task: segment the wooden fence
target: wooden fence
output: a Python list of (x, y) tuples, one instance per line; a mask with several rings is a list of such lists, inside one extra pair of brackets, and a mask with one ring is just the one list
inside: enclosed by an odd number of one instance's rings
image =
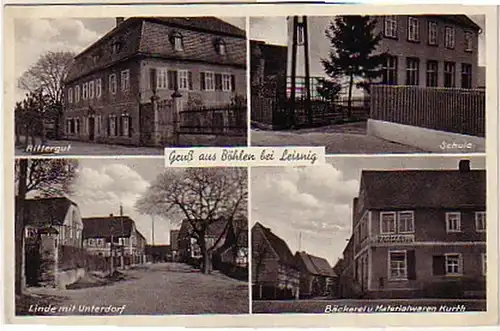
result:
[(247, 109), (246, 105), (228, 105), (228, 106), (205, 108), (199, 108), (186, 110), (179, 112), (179, 133), (184, 134), (199, 134), (216, 135), (239, 136), (246, 136), (247, 132)]
[(485, 137), (485, 91), (476, 89), (432, 88), (424, 87), (375, 85), (371, 87), (370, 119), (385, 121), (443, 131), (481, 137)]

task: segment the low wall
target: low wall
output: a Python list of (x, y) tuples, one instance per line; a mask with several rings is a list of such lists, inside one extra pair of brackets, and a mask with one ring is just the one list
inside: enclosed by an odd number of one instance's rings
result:
[(66, 289), (66, 286), (74, 283), (85, 276), (85, 269), (81, 268), (77, 268), (79, 269), (74, 269), (62, 271), (57, 272), (55, 278), (55, 284), (57, 288), (62, 289)]
[(369, 119), (367, 122), (367, 134), (371, 136), (375, 136), (385, 140), (415, 147), (427, 152), (450, 153), (480, 153), (485, 152), (485, 138), (434, 130), (425, 128), (378, 120)]

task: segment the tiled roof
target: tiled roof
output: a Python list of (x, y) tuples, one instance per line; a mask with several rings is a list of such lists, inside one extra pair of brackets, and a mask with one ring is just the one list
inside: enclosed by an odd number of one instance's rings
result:
[(276, 234), (272, 233), (270, 229), (262, 225), (261, 223), (257, 222), (253, 227), (259, 227), (266, 238), (269, 242), (272, 248), (276, 253), (281, 262), (284, 264), (295, 267), (296, 265), (293, 254), (284, 240), (277, 236)]
[(126, 216), (109, 216), (107, 217), (100, 217), (84, 218), (82, 219), (84, 227), (83, 232), (83, 238), (99, 238), (115, 236), (116, 237), (130, 237), (134, 223), (134, 222), (130, 217)]
[(454, 22), (457, 24), (471, 28), (475, 29), (477, 31), (481, 29), (481, 27), (479, 26), (472, 20), (466, 15), (438, 15), (446, 19)]
[[(246, 48), (245, 31), (214, 17), (197, 17), (189, 18), (167, 17), (133, 17), (126, 20), (75, 57), (75, 61), (71, 67), (66, 78), (66, 84), (78, 78), (111, 66), (120, 61), (125, 61), (138, 56), (146, 57), (163, 58), (176, 61), (191, 61), (245, 67), (246, 63)], [(174, 32), (178, 32), (183, 36), (184, 50), (180, 52), (174, 50), (170, 42), (170, 38)], [(226, 51), (224, 55), (218, 54), (215, 50), (215, 43), (219, 40), (223, 40), (226, 46)], [(114, 54), (110, 51), (113, 43), (119, 43), (121, 47), (119, 52)]]
[(400, 171), (362, 171), (361, 185), (365, 190), (365, 196), (364, 207), (368, 209), (383, 209), (389, 207), (412, 208), (475, 208), (484, 208), (486, 204), (486, 170), (478, 170), (463, 171), (455, 170), (402, 170)]
[(29, 199), (25, 200), (26, 212), (26, 224), (33, 225), (60, 225), (64, 224), (65, 217), (71, 205), (77, 206), (77, 204), (65, 197), (57, 197), (53, 198), (45, 198)]
[(298, 258), (302, 261), (308, 272), (314, 275), (326, 276), (330, 277), (334, 277), (335, 275), (331, 267), (326, 259), (309, 254), (305, 252), (297, 252)]
[[(222, 234), (227, 226), (227, 222), (223, 220), (218, 220), (218, 221), (211, 223), (206, 230), (205, 235), (207, 237), (212, 237), (219, 238)], [(191, 233), (193, 228), (191, 224), (188, 220), (184, 220), (181, 225), (181, 227), (179, 233), (179, 238), (184, 238), (189, 237)]]

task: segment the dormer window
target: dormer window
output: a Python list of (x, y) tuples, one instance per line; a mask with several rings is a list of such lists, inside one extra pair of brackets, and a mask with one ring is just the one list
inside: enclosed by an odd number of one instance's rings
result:
[(122, 42), (120, 41), (113, 41), (111, 45), (111, 50), (112, 54), (116, 54), (120, 52), (122, 48)]
[(183, 37), (179, 32), (175, 32), (171, 34), (170, 41), (175, 51), (182, 51), (184, 50)]
[(226, 46), (225, 42), (221, 39), (219, 39), (215, 41), (215, 48), (216, 52), (220, 55), (225, 55), (226, 53)]

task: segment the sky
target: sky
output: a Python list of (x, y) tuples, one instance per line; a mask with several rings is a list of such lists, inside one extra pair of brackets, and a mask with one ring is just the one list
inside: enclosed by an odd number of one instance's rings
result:
[[(429, 157), (373, 157), (327, 158), (327, 164), (309, 167), (281, 167), (251, 168), (251, 220), (252, 224), (258, 221), (287, 242), (293, 254), (299, 250), (325, 258), (333, 266), (339, 258), (351, 234), (352, 200), (358, 195), (361, 170), (408, 169), (454, 169), (458, 167), (459, 157)], [(485, 169), (485, 162), (483, 157), (470, 157), (472, 169)]]
[[(330, 45), (326, 38), (324, 32), (332, 18), (327, 16), (310, 16), (308, 20), (310, 47), (310, 70), (312, 76), (324, 76), (324, 69), (320, 62), (320, 58), (325, 58), (328, 54)], [(287, 45), (288, 36), (287, 27), (287, 21), (286, 17), (250, 17), (250, 25), (249, 38), (257, 40), (261, 40), (271, 44), (283, 45)], [(483, 33), (479, 37), (479, 48), (478, 61), (479, 65), (485, 65), (485, 35), (484, 31), (485, 25), (485, 15), (471, 15), (470, 18), (483, 29)], [(298, 63), (298, 71), (302, 68), (301, 64), (303, 57), (299, 48)], [(304, 72), (298, 72), (298, 75), (304, 75)]]
[[(15, 64), (15, 75), (18, 79), (30, 66), (34, 64), (41, 55), (48, 51), (68, 51), (79, 53), (95, 42), (115, 27), (115, 18), (93, 18), (89, 19), (73, 18), (56, 19), (44, 18), (38, 19), (16, 19), (14, 24), (15, 42), (14, 52)], [(245, 29), (245, 18), (220, 17), (224, 20), (242, 29)], [(25, 94), (22, 90), (16, 88), (16, 101), (22, 100)]]

